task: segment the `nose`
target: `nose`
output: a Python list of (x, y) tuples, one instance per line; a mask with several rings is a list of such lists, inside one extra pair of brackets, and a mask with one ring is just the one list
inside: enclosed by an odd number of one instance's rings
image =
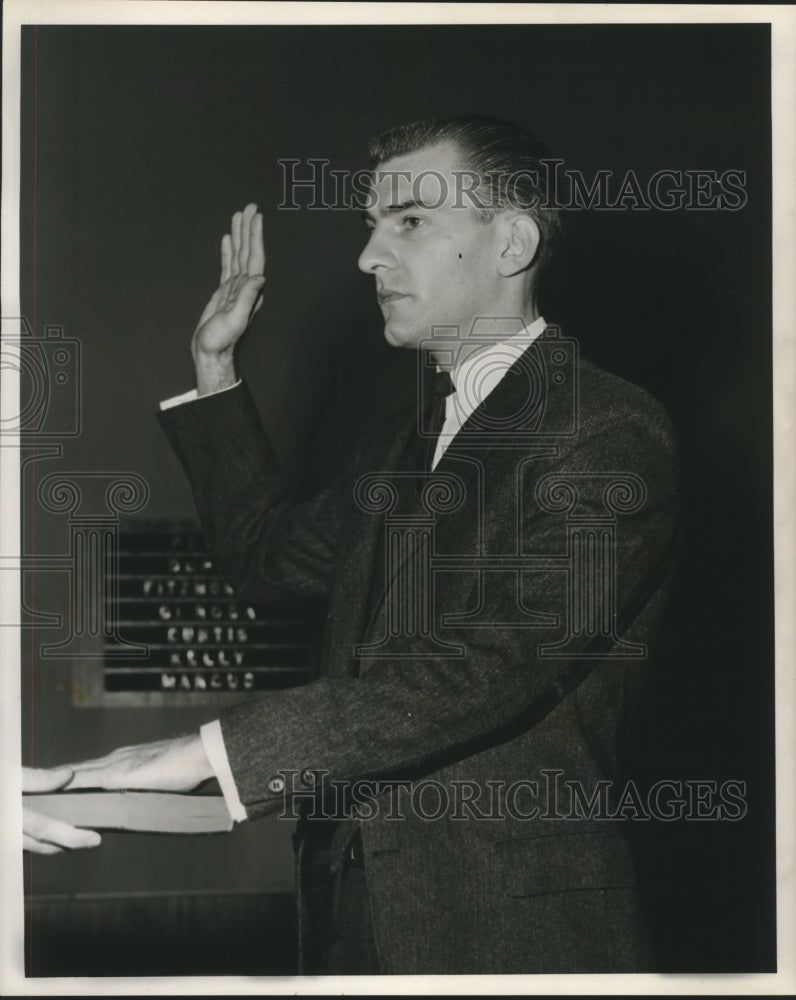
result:
[(395, 262), (394, 255), (380, 229), (377, 227), (371, 230), (370, 237), (358, 260), (358, 268), (365, 273), (374, 273), (380, 268), (389, 268), (394, 266)]

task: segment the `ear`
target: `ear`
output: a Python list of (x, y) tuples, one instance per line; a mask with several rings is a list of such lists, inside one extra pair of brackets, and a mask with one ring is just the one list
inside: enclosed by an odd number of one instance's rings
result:
[(525, 213), (510, 213), (500, 220), (503, 229), (498, 267), (499, 273), (505, 277), (510, 277), (529, 268), (535, 259), (540, 241), (540, 232), (536, 221)]

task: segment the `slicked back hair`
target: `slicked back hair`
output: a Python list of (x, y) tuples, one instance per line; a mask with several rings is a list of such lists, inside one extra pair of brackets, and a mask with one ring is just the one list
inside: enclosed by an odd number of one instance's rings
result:
[(479, 220), (487, 224), (502, 210), (513, 207), (523, 211), (536, 221), (540, 232), (540, 245), (534, 260), (538, 275), (543, 271), (553, 256), (562, 236), (562, 214), (553, 201), (548, 205), (547, 172), (542, 160), (551, 160), (551, 154), (536, 136), (516, 124), (487, 115), (469, 115), (413, 122), (388, 129), (369, 140), (369, 153), (374, 168), (396, 157), (408, 155), (444, 142), (454, 144), (461, 153), (461, 168), (478, 175), (477, 186), (472, 198)]

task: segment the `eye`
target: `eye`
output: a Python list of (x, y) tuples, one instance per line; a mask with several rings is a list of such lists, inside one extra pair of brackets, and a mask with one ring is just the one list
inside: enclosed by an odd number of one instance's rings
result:
[(410, 215), (402, 216), (402, 225), (407, 229), (416, 229), (423, 224), (425, 220), (421, 217)]

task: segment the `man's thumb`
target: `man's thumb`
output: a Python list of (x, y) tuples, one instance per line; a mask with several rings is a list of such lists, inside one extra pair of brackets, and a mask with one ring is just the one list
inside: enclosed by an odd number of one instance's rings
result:
[(259, 294), (266, 280), (263, 275), (256, 275), (248, 278), (239, 291), (233, 310), (233, 315), (243, 329), (247, 325)]
[(57, 790), (67, 784), (73, 776), (73, 769), (69, 765), (47, 769), (22, 768), (22, 793), (37, 793)]

